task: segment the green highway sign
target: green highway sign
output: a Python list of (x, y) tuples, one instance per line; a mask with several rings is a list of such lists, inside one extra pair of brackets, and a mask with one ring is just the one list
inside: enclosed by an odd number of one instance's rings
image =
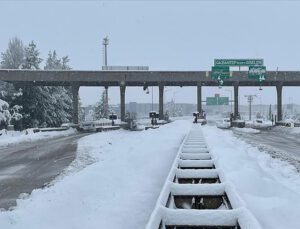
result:
[(220, 97), (216, 96), (214, 97), (207, 97), (206, 100), (206, 105), (228, 105), (229, 103), (229, 98), (227, 97)]
[(212, 69), (212, 78), (215, 79), (219, 79), (217, 80), (229, 78), (230, 75), (229, 68), (228, 66), (213, 66)]
[(266, 66), (249, 66), (249, 68), (248, 77), (254, 79), (258, 79), (260, 81), (264, 81), (266, 76)]
[(259, 66), (264, 64), (264, 63), (263, 59), (215, 59), (214, 61), (214, 65), (217, 66), (251, 66)]

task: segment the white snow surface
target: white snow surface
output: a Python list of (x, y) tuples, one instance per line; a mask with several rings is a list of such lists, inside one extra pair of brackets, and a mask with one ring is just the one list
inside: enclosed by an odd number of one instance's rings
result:
[(0, 212), (0, 228), (11, 229), (22, 229), (26, 228), (35, 229), (77, 229), (88, 228), (123, 229), (144, 228), (153, 209), (181, 143), (191, 126), (191, 122), (183, 121), (178, 121), (162, 126), (158, 129), (150, 129), (146, 131), (132, 132), (121, 130), (94, 134), (83, 138), (79, 142), (77, 158), (60, 178), (50, 187), (33, 191), (31, 195), (25, 199), (19, 200), (16, 208), (12, 211)]
[(232, 130), (235, 131), (244, 133), (248, 133), (255, 134), (260, 133), (260, 130), (255, 129), (251, 128), (239, 128), (233, 127)]
[(246, 207), (250, 210), (257, 219), (263, 228), (281, 229), (286, 228), (300, 228), (300, 177), (298, 172), (290, 167), (285, 163), (271, 157), (266, 153), (260, 151), (256, 148), (235, 137), (232, 132), (225, 132), (214, 127), (204, 126), (203, 132), (211, 151), (214, 156), (214, 160), (217, 168), (222, 170), (226, 176), (226, 182), (230, 182), (235, 187), (236, 191), (245, 203)]
[(12, 131), (0, 130), (0, 133), (2, 133), (2, 135), (0, 135), (0, 146), (8, 146), (12, 144), (16, 144), (24, 142), (32, 142), (44, 139), (46, 139), (63, 136), (67, 136), (76, 133), (77, 131), (76, 129), (70, 128), (70, 129), (62, 131), (41, 132), (35, 133), (34, 134), (33, 129), (28, 129), (24, 131)]

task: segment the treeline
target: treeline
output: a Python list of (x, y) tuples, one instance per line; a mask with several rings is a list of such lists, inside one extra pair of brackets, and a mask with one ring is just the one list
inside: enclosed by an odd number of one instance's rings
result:
[[(0, 129), (6, 127), (10, 124), (15, 126), (15, 129), (21, 130), (26, 128), (39, 127), (47, 127), (60, 126), (62, 123), (71, 121), (72, 115), (72, 97), (71, 88), (59, 86), (27, 86), (8, 83), (0, 81)], [(26, 45), (18, 38), (14, 38), (9, 40), (8, 46), (5, 52), (1, 52), (0, 68), (5, 69), (25, 69), (36, 70), (41, 69), (41, 65), (44, 60), (40, 57), (40, 53), (35, 42), (33, 41)], [(55, 50), (53, 51), (49, 51), (48, 56), (44, 63), (44, 70), (67, 70), (71, 69), (68, 56), (59, 57)]]

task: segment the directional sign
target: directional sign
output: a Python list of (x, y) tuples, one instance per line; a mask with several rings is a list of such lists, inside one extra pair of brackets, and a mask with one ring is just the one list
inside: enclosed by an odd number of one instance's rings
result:
[(249, 68), (248, 77), (250, 78), (259, 80), (260, 82), (265, 80), (266, 74), (266, 66), (249, 66)]
[(217, 66), (259, 66), (264, 64), (264, 63), (263, 59), (215, 59), (214, 61), (214, 65)]
[(206, 105), (228, 105), (229, 103), (229, 98), (227, 97), (207, 97), (206, 100)]
[(227, 66), (213, 66), (212, 69), (212, 77), (213, 79), (217, 79), (219, 80), (229, 78), (230, 74), (229, 71), (229, 67)]

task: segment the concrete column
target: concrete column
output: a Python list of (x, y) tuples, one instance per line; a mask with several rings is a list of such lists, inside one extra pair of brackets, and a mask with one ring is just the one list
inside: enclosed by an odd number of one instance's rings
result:
[(159, 118), (160, 120), (164, 119), (164, 109), (163, 105), (164, 107), (163, 101), (164, 103), (164, 87), (163, 85), (159, 85)]
[(125, 94), (126, 86), (124, 85), (125, 86), (120, 86), (120, 109), (121, 121), (125, 121)]
[(73, 105), (73, 116), (72, 114), (73, 118), (72, 117), (73, 121), (74, 124), (78, 124), (79, 122), (78, 116), (79, 112), (78, 95), (79, 90), (79, 86), (77, 85), (73, 85), (72, 88)]
[(277, 119), (278, 121), (282, 121), (282, 90), (283, 86), (282, 85), (278, 85), (276, 86), (277, 92)]
[(202, 87), (199, 83), (197, 86), (197, 111), (200, 112), (202, 111)]
[(239, 108), (238, 110), (239, 106), (238, 102), (239, 96), (239, 88), (238, 84), (235, 84), (234, 87), (234, 119), (236, 119), (239, 113)]

